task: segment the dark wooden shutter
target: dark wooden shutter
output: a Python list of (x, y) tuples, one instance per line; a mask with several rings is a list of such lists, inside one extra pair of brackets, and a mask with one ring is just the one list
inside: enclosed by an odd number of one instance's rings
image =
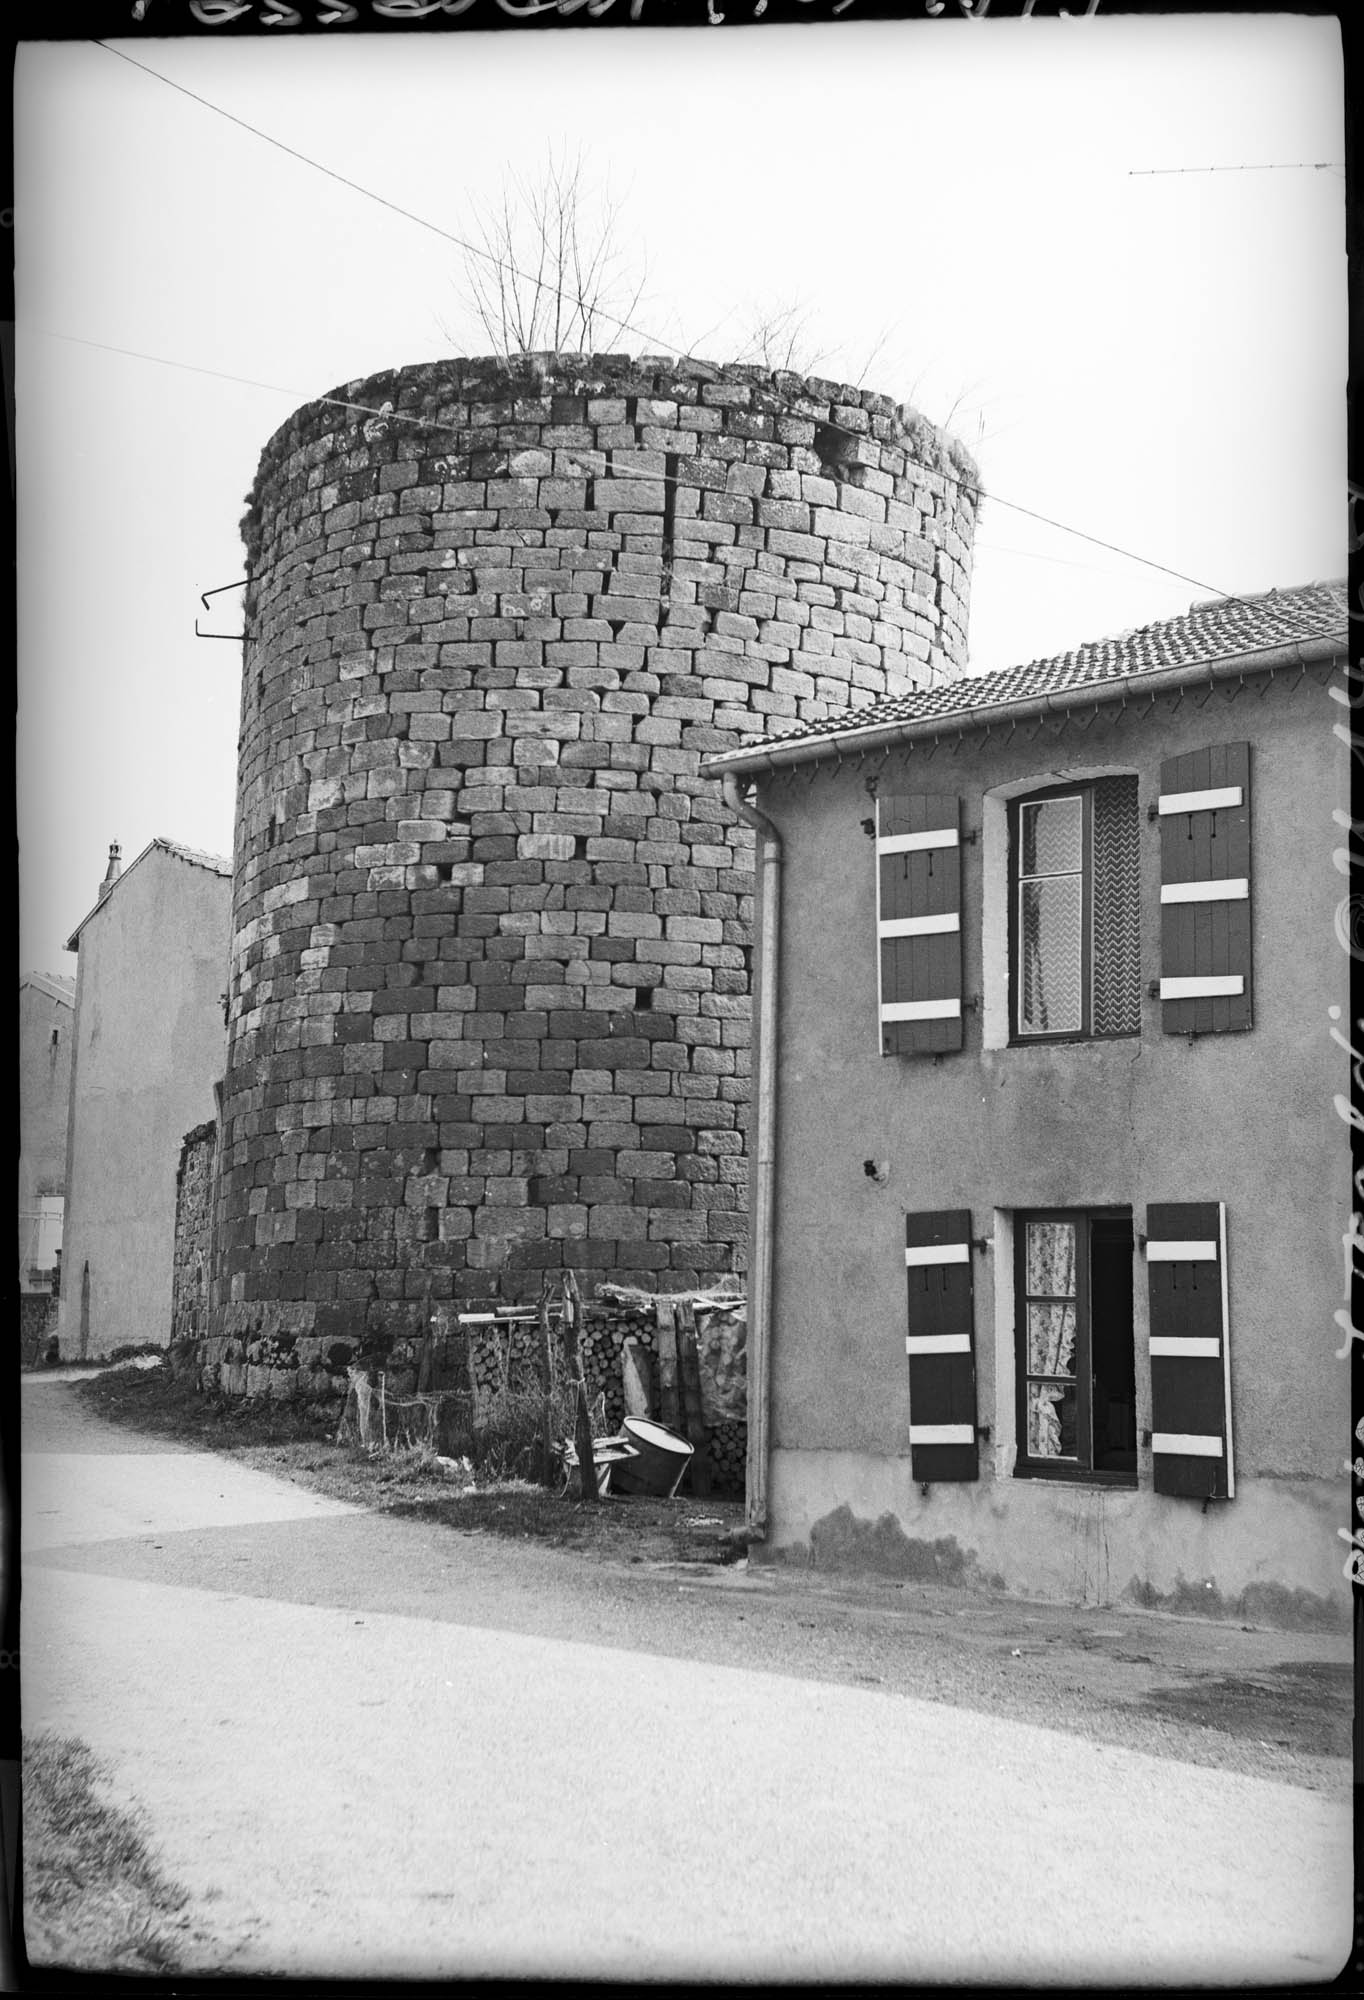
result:
[(972, 1481), (979, 1477), (976, 1423), (971, 1222), (969, 1210), (907, 1214), (905, 1242), (908, 1312), (909, 1431), (912, 1475), (918, 1481)]
[(1247, 742), (1214, 747), (1162, 761), (1160, 779), (1162, 945), (1160, 990), (1163, 1030), (1179, 1034), (1203, 1034), (1247, 1030), (1252, 1024), (1250, 753)]
[(877, 901), (878, 1009), (881, 1053), (889, 1055), (935, 1054), (962, 1049), (961, 901), (958, 797), (895, 793), (877, 799)]
[(1195, 1498), (1231, 1498), (1234, 1492), (1228, 1335), (1225, 1208), (1221, 1203), (1150, 1204), (1147, 1213), (1147, 1257), (1150, 1306), (1150, 1351), (1154, 1485), (1156, 1492)]

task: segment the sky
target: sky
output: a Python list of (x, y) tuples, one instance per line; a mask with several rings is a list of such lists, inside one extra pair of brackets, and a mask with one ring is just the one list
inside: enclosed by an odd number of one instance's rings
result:
[[(128, 863), (158, 834), (225, 856), (232, 848), (241, 647), (194, 634), (235, 631), (240, 597), (199, 595), (244, 576), (238, 525), (263, 445), (298, 405), (368, 372), (486, 348), (458, 247), (512, 175), (536, 181), (552, 147), (614, 201), (624, 261), (646, 270), (645, 293), (614, 348), (752, 359), (755, 329), (778, 322), (798, 337), (794, 366), (893, 395), (952, 428), (978, 459), (987, 497), (978, 529), (970, 624), (972, 669), (1019, 663), (1179, 613), (1206, 599), (1344, 575), (1346, 299), (1340, 34), (1331, 19), (1225, 16), (858, 22), (854, 7), (835, 22), (428, 34), (19, 44), (15, 75), (21, 969), (75, 972), (64, 942), (93, 904), (112, 840)], [(409, 220), (219, 115), (225, 112), (431, 225)]]

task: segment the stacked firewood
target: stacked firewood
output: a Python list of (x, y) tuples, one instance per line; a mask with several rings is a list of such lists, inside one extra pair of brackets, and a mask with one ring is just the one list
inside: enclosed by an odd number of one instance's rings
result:
[(711, 1430), (709, 1438), (712, 1489), (717, 1495), (742, 1496), (745, 1490), (746, 1477), (747, 1423), (731, 1420), (718, 1425)]

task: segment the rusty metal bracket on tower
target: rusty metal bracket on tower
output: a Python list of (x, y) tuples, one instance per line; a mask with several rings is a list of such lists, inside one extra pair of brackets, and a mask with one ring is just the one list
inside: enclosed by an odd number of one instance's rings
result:
[[(201, 601), (206, 611), (210, 609), (209, 601), (211, 597), (231, 591), (245, 588), (251, 579), (244, 578), (235, 582), (213, 588), (201, 594)], [(247, 636), (245, 631), (234, 634), (221, 634), (201, 630), (198, 618), (196, 616), (194, 628), (196, 638), (228, 640), (239, 644)]]

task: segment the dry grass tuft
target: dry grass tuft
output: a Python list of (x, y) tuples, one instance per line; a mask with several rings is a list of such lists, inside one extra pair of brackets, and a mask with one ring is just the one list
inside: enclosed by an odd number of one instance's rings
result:
[(187, 1892), (163, 1876), (148, 1846), (146, 1827), (139, 1813), (116, 1804), (106, 1794), (110, 1768), (77, 1739), (44, 1733), (25, 1742), (23, 1754), (23, 1871), (25, 1944), (33, 1964), (125, 1973), (167, 1973), (178, 1969)]

